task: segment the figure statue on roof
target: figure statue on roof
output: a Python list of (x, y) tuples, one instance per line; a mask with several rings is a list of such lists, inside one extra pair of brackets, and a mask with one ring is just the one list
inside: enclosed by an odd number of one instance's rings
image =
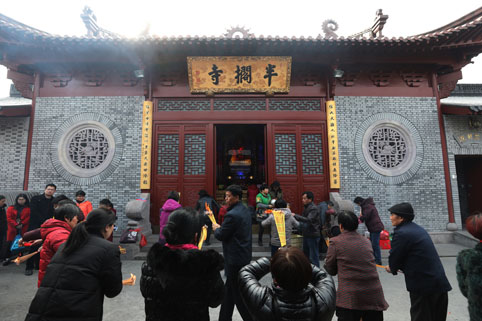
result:
[(337, 22), (331, 19), (326, 19), (322, 24), (322, 29), (325, 35), (325, 38), (332, 39), (336, 39), (339, 37), (338, 36), (334, 31), (338, 30), (338, 26)]

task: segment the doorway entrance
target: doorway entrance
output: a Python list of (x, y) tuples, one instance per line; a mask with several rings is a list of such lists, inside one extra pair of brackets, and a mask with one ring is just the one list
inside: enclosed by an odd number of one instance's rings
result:
[(265, 145), (266, 141), (265, 137), (266, 129), (265, 125), (224, 124), (215, 126), (216, 130), (216, 186), (219, 191), (232, 184), (237, 184), (241, 186), (247, 186), (249, 181), (255, 184), (260, 184), (266, 181), (266, 165), (265, 158), (266, 152)]
[(465, 226), (465, 219), (475, 211), (482, 211), (482, 187), (482, 156), (455, 156), (456, 168), (461, 214), (462, 225)]

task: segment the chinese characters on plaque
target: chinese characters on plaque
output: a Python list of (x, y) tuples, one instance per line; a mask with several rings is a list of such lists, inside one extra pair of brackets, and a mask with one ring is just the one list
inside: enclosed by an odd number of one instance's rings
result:
[(338, 140), (337, 129), (336, 110), (336, 106), (334, 101), (331, 100), (326, 102), (327, 118), (328, 138), (329, 160), (330, 184), (331, 189), (339, 189), (340, 187), (339, 157), (338, 152)]
[(142, 132), (141, 167), (141, 180), (140, 189), (150, 189), (151, 160), (151, 149), (152, 129), (152, 125), (153, 103), (150, 101), (145, 101), (143, 105), (143, 115)]
[(255, 57), (187, 57), (188, 66), (189, 82), (191, 93), (205, 93), (209, 92), (218, 93), (247, 93), (251, 92), (256, 93), (264, 93), (268, 92), (277, 93), (288, 93), (289, 89), (291, 72), (291, 57), (271, 57), (265, 56)]

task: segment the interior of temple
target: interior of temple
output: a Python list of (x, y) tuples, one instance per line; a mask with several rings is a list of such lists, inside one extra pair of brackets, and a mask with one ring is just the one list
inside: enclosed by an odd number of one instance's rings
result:
[(245, 188), (251, 183), (260, 184), (266, 181), (266, 169), (265, 156), (266, 152), (265, 143), (265, 125), (255, 124), (235, 124), (221, 124), (216, 126), (216, 190), (221, 193), (225, 188), (231, 184), (237, 184)]

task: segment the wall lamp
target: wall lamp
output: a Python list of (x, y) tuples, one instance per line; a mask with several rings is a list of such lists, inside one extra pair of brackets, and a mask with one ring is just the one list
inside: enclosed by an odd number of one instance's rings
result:
[(333, 72), (333, 77), (336, 78), (342, 78), (344, 74), (344, 71), (340, 69), (334, 69)]

